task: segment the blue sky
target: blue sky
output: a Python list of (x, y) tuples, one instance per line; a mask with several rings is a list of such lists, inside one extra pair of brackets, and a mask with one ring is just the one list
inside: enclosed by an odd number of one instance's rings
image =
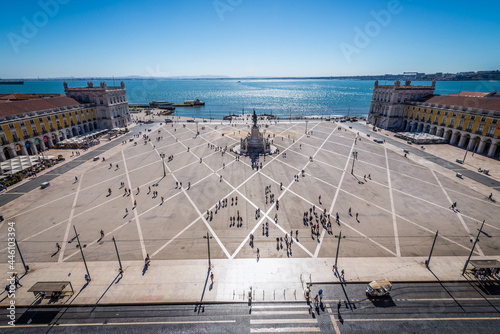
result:
[[(500, 27), (500, 2), (489, 1), (365, 0), (342, 1), (248, 0), (113, 1), (40, 0), (3, 3), (0, 18), (0, 78), (116, 76), (138, 75), (145, 76), (222, 75), (235, 77), (256, 76), (328, 76), (396, 73), (415, 71), (429, 73), (500, 69), (500, 43), (496, 40)], [(379, 13), (379, 22), (375, 17), (373, 13)]]

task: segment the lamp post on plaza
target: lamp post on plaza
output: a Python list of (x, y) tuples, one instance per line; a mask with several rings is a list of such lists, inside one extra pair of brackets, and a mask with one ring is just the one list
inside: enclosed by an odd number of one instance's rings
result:
[(335, 261), (335, 266), (337, 266), (338, 257), (340, 244), (341, 236), (341, 231), (339, 231), (338, 242), (336, 254)]
[(17, 248), (17, 249), (22, 261), (24, 269), (25, 269), (25, 274), (28, 273), (29, 267), (26, 265), (23, 257), (17, 242), (17, 240), (18, 239), (14, 238), (15, 244)]
[(308, 120), (306, 120), (305, 123), (306, 123), (306, 127), (305, 134), (307, 135), (308, 130), (307, 132), (308, 126)]
[(160, 153), (160, 157), (162, 158), (162, 162), (164, 174), (164, 178), (166, 175), (166, 173), (164, 161), (165, 155), (164, 153)]
[(206, 236), (204, 236), (202, 237), (207, 239), (208, 253), (209, 270), (210, 268), (211, 270), (211, 266), (210, 251), (210, 245), (209, 240), (213, 238), (210, 236), (209, 235), (208, 231)]
[(122, 268), (122, 266), (119, 254), (116, 243), (114, 236), (113, 236), (112, 240), (113, 240), (115, 248), (117, 255), (120, 268), (121, 270)]
[(90, 274), (84, 257), (83, 250), (80, 243), (78, 233), (77, 233), (75, 225), (74, 224), (74, 229), (75, 233), (78, 243), (78, 247), (80, 250), (82, 257), (86, 270), (88, 276), (90, 279)]
[(197, 128), (196, 135), (198, 135), (199, 134), (198, 125), (199, 122), (198, 121), (194, 122), (196, 123), (196, 130)]
[(485, 221), (484, 219), (483, 222), (473, 245), (471, 251), (467, 260), (464, 266), (462, 273), (463, 276), (467, 268), (467, 266), (473, 253), (476, 244), (479, 240), (479, 236), (482, 232), (482, 229), (484, 225)]
[(353, 157), (352, 166), (351, 173), (353, 176), (354, 169), (354, 165), (355, 161), (357, 158), (358, 153), (359, 152), (355, 151), (353, 153)]

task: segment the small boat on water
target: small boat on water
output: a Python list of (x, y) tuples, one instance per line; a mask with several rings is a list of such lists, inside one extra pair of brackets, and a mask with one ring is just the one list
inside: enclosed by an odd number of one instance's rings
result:
[(175, 110), (175, 106), (171, 103), (167, 101), (151, 101), (149, 105), (150, 107), (155, 108), (170, 110)]
[(188, 100), (184, 101), (184, 104), (177, 104), (173, 106), (175, 107), (191, 107), (204, 106), (205, 104), (205, 102), (198, 100), (200, 99), (196, 99), (194, 100)]
[(0, 85), (24, 85), (24, 81), (7, 80), (1, 80), (0, 78)]

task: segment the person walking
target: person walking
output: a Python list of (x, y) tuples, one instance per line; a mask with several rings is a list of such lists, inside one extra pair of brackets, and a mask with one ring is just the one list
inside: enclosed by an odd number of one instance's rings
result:
[(78, 179), (76, 175), (75, 178), (75, 182), (78, 182)]
[(359, 221), (358, 218), (358, 213), (356, 213), (356, 220)]
[(59, 252), (61, 248), (60, 244), (58, 243), (56, 243), (57, 252)]
[(258, 247), (257, 249), (257, 261), (259, 261), (260, 257), (260, 251)]
[(351, 206), (348, 211), (350, 217), (351, 215), (352, 217), (351, 210)]
[(340, 299), (337, 304), (337, 309), (339, 315), (340, 313), (340, 309), (342, 305), (341, 300)]
[(214, 281), (214, 276), (213, 271), (210, 276), (211, 280), (212, 285)]
[(124, 272), (122, 268), (119, 268), (119, 272), (118, 270), (120, 276), (122, 277), (120, 278), (123, 278), (123, 274)]
[(101, 239), (104, 238), (105, 235), (103, 230), (101, 228), (100, 233)]

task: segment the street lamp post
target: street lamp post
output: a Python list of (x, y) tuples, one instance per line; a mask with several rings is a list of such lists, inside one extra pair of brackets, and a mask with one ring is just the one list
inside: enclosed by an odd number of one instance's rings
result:
[(353, 156), (352, 167), (351, 174), (353, 174), (354, 170), (354, 165), (355, 161), (357, 158), (358, 152), (356, 151), (353, 152)]
[(338, 241), (337, 252), (336, 250), (335, 266), (337, 265), (339, 251), (341, 236), (341, 231), (339, 231)]
[(308, 130), (307, 132), (308, 126), (308, 120), (305, 121), (306, 125), (306, 129), (305, 134), (307, 135)]
[(464, 266), (462, 273), (463, 276), (465, 272), (468, 264), (472, 255), (476, 244), (479, 240), (479, 236), (482, 231), (483, 225), (484, 227), (485, 220), (483, 220), (483, 222), (473, 245), (471, 251), (467, 260)]
[(428, 259), (425, 264), (426, 264), (426, 267), (429, 268), (429, 266), (431, 258), (435, 244), (436, 240), (438, 236), (438, 230), (435, 235), (435, 236), (431, 249)]
[(116, 243), (114, 236), (113, 236), (112, 240), (113, 240), (115, 248), (117, 255), (120, 268), (121, 270), (122, 268), (122, 266), (119, 254)]
[(75, 225), (74, 224), (74, 229), (76, 237), (78, 242), (78, 246), (80, 250), (82, 257), (86, 270), (88, 276), (90, 279), (90, 274), (84, 257), (83, 250), (80, 243), (78, 233), (77, 233)]
[(23, 257), (17, 242), (17, 240), (18, 239), (14, 238), (15, 244), (17, 248), (17, 249), (22, 261), (24, 269), (25, 269), (25, 274), (28, 273), (29, 267), (26, 265)]
[(209, 236), (209, 235), (208, 231), (206, 236), (204, 236), (202, 237), (207, 239), (208, 255), (209, 269), (211, 269), (211, 265), (210, 250), (210, 245), (209, 240), (213, 237)]
[(166, 173), (164, 161), (165, 155), (164, 153), (160, 153), (160, 157), (162, 158), (162, 162), (164, 174), (164, 178), (166, 175)]

